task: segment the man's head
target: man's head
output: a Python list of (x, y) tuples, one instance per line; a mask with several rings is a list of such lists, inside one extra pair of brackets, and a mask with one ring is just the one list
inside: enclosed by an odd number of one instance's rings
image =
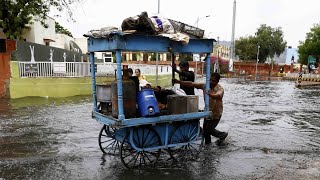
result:
[(189, 65), (188, 61), (182, 60), (179, 64), (180, 70), (183, 71), (188, 71), (189, 69)]
[(128, 71), (129, 77), (133, 76), (133, 72), (132, 68), (128, 68)]
[(220, 74), (215, 72), (216, 73), (212, 73), (210, 77), (210, 87), (213, 87), (211, 88), (215, 87), (218, 83), (220, 79)]

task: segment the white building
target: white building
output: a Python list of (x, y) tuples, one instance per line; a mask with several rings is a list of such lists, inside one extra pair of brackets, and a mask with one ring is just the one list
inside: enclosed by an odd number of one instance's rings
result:
[(50, 17), (47, 17), (47, 18), (45, 21), (46, 26), (45, 27), (38, 21), (33, 21), (26, 26), (30, 28), (24, 30), (22, 36), (25, 41), (39, 44), (51, 46), (50, 45), (51, 42), (55, 42), (56, 37), (55, 26), (55, 20)]
[[(38, 44), (49, 45), (52, 40), (53, 42), (56, 34), (55, 31), (55, 22), (52, 18), (48, 17), (45, 22), (47, 25), (45, 28), (40, 22), (36, 21), (34, 21), (31, 23), (30, 23), (27, 25), (28, 29), (23, 30), (23, 34), (22, 37), (25, 41), (30, 42), (36, 43)], [(7, 38), (2, 29), (0, 27), (0, 38), (4, 39)]]
[[(299, 57), (298, 50), (297, 48), (293, 48), (289, 46), (289, 47), (286, 48), (284, 52), (279, 55), (281, 56), (274, 56), (274, 59), (275, 63), (284, 64), (290, 65), (292, 63), (296, 64), (299, 63)], [(292, 61), (293, 59), (293, 63)]]
[(83, 53), (84, 54), (88, 53), (87, 42), (87, 38), (75, 38), (74, 40), (77, 45), (79, 46)]
[[(42, 25), (40, 21), (33, 21), (27, 25), (28, 29), (23, 30), (22, 39), (28, 42), (45, 45), (62, 49), (69, 50), (74, 50), (79, 52), (81, 51), (76, 49), (76, 50), (72, 48), (72, 43), (76, 40), (68, 35), (56, 33), (55, 28), (55, 21), (52, 17), (48, 17), (45, 21), (45, 26)], [(5, 39), (6, 37), (1, 28), (0, 30), (0, 38)], [(82, 47), (81, 49), (83, 53), (87, 52), (87, 50), (82, 50)]]
[(54, 39), (53, 39), (54, 41), (50, 43), (50, 46), (62, 49), (71, 50), (73, 50), (69, 47), (71, 47), (71, 42), (75, 39), (67, 35), (63, 34), (56, 34)]

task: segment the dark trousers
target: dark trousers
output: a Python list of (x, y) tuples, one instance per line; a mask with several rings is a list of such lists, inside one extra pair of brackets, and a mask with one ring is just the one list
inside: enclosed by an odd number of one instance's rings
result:
[(211, 143), (211, 135), (215, 137), (219, 138), (223, 132), (219, 131), (215, 129), (218, 124), (220, 120), (220, 118), (218, 119), (205, 119), (204, 122), (203, 126), (204, 128), (204, 133), (205, 143), (208, 144), (206, 143)]

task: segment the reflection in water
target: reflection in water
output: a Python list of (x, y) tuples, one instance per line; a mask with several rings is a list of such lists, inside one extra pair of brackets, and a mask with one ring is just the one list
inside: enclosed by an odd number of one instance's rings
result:
[[(122, 164), (119, 157), (109, 156), (103, 156), (98, 145), (98, 134), (102, 125), (91, 118), (91, 96), (84, 96), (68, 98), (38, 98), (34, 97), (11, 100), (0, 100), (0, 178), (9, 179), (128, 179), (233, 179), (261, 178), (273, 179), (273, 174), (278, 172), (278, 178), (282, 175), (278, 168), (291, 169), (292, 173), (291, 177), (298, 179), (308, 177), (313, 178), (320, 174), (320, 169), (316, 166), (320, 161), (318, 155), (320, 151), (320, 106), (319, 102), (320, 92), (320, 87), (312, 87), (300, 89), (294, 87), (294, 82), (263, 82), (247, 81), (236, 79), (223, 79), (221, 83), (225, 89), (224, 105), (224, 114), (218, 128), (229, 133), (226, 145), (219, 147), (214, 144), (206, 146), (200, 157), (191, 161), (177, 162), (163, 160), (158, 163), (156, 168), (149, 168), (141, 170), (127, 170)], [(313, 168), (312, 163), (316, 167), (311, 171), (307, 171), (309, 167)], [(286, 177), (291, 173), (285, 173)]]

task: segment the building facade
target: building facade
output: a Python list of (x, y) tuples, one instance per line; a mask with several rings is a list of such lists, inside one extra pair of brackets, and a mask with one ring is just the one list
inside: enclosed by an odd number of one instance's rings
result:
[(279, 56), (275, 56), (274, 58), (274, 62), (276, 63), (290, 65), (291, 63), (296, 64), (300, 63), (299, 62), (299, 57), (298, 50), (297, 48), (287, 47), (283, 53)]
[[(55, 21), (52, 17), (48, 17), (45, 21), (45, 26), (40, 23), (42, 22), (34, 20), (27, 25), (25, 26), (29, 27), (23, 31), (22, 37), (23, 41), (24, 41), (41, 45), (44, 45), (52, 47), (58, 48), (70, 51), (74, 51), (79, 53), (83, 53), (82, 48), (80, 48), (76, 43), (74, 38), (64, 34), (56, 33), (55, 25)], [(6, 35), (3, 32), (1, 28), (0, 29), (0, 39), (6, 39)]]
[(223, 41), (218, 43), (214, 46), (212, 55), (216, 57), (219, 57), (225, 60), (229, 60), (230, 56), (230, 53), (231, 51), (229, 43), (225, 41)]

